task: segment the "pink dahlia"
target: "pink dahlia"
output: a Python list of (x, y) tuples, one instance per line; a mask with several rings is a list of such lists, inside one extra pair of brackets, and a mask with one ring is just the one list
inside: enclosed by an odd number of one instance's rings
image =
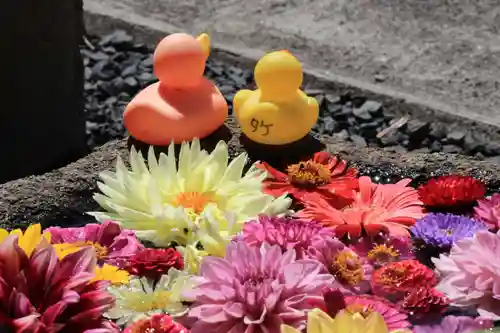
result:
[(340, 210), (331, 205), (328, 201), (320, 198), (315, 198), (311, 200), (304, 200), (305, 207), (298, 215), (302, 217), (318, 221), (324, 225), (333, 229), (339, 237), (347, 234), (358, 238), (364, 230), (368, 235), (375, 235), (382, 231), (386, 231), (395, 236), (409, 236), (407, 228), (411, 226), (420, 218), (424, 216), (422, 204), (415, 189), (407, 186), (412, 180), (404, 179), (395, 184), (374, 184), (369, 177), (359, 177), (359, 190), (352, 204)]
[(244, 224), (241, 237), (244, 242), (253, 246), (259, 246), (265, 243), (272, 245), (279, 245), (284, 253), (291, 248), (295, 249), (297, 255), (297, 259), (302, 259), (307, 249), (317, 240), (328, 238), (333, 238), (333, 232), (317, 223), (311, 221), (307, 221), (286, 217), (279, 217), (261, 216), (256, 220), (250, 221)]
[(94, 253), (91, 249), (87, 248), (71, 254), (59, 261), (54, 248), (50, 244), (43, 242), (37, 247), (29, 259), (17, 243), (17, 236), (9, 236), (0, 246), (0, 327), (6, 326), (17, 332), (52, 333), (73, 333), (96, 329), (102, 329), (98, 332), (112, 332), (114, 327), (102, 317), (103, 313), (114, 306), (114, 297), (106, 292), (107, 282), (102, 281), (90, 282), (94, 276), (93, 272), (96, 264), (96, 258)]
[(76, 248), (90, 246), (95, 250), (98, 260), (102, 263), (104, 262), (109, 264), (118, 266), (122, 268), (128, 259), (144, 248), (144, 247), (137, 239), (134, 232), (130, 230), (124, 230), (116, 223), (111, 221), (107, 221), (102, 224), (88, 224), (83, 227), (77, 228), (70, 228), (52, 227), (45, 230), (51, 233), (51, 243), (56, 244), (65, 243)]
[(413, 332), (418, 333), (462, 333), (483, 332), (486, 330), (493, 328), (493, 322), (489, 320), (479, 317), (474, 318), (465, 316), (447, 316), (442, 319), (441, 323), (436, 324), (426, 325), (417, 325), (413, 327)]
[(356, 314), (360, 314), (364, 317), (373, 312), (380, 314), (383, 318), (390, 332), (400, 329), (411, 327), (407, 314), (403, 312), (395, 305), (383, 299), (371, 295), (345, 296), (340, 290), (332, 288), (326, 288), (324, 291), (324, 304), (318, 304), (318, 307), (321, 308), (333, 318), (341, 311), (347, 312), (353, 315)]
[(480, 315), (485, 318), (495, 320), (500, 320), (500, 230), (497, 234), (484, 230), (476, 233), (473, 237), (460, 240), (453, 245), (448, 256), (442, 254), (439, 258), (433, 258), (432, 260), (441, 278), (436, 288), (447, 296), (451, 300), (452, 305), (461, 306), (476, 306)]
[(358, 255), (353, 251), (347, 247), (340, 241), (334, 238), (315, 241), (309, 249), (307, 255), (311, 258), (323, 263), (323, 269), (331, 274), (335, 277), (335, 281), (333, 285), (344, 293), (349, 294), (361, 294), (370, 291), (370, 281), (373, 270), (372, 265), (364, 258)]
[(410, 238), (401, 236), (399, 237), (395, 237), (388, 235), (380, 235), (377, 237), (362, 237), (350, 246), (357, 254), (368, 259), (368, 261), (378, 268), (388, 263), (409, 259), (413, 259), (414, 255), (412, 251), (412, 243)]
[(260, 247), (249, 246), (243, 242), (235, 242), (228, 245), (225, 258), (205, 257), (201, 265), (200, 274), (200, 284), (186, 296), (193, 298), (194, 302), (189, 314), (190, 319), (196, 321), (191, 329), (192, 333), (230, 332), (234, 333), (257, 332), (279, 333), (282, 323), (301, 329), (305, 327), (306, 314), (312, 307), (311, 302), (322, 298), (322, 289), (334, 282), (331, 275), (321, 273), (321, 264), (315, 260), (307, 259), (296, 260), (296, 255), (294, 249), (283, 253), (280, 247), (264, 244)]
[(489, 198), (483, 199), (478, 201), (478, 205), (474, 208), (475, 214), (475, 219), (481, 221), (487, 225), (490, 229), (495, 231), (500, 229), (500, 193), (495, 193)]

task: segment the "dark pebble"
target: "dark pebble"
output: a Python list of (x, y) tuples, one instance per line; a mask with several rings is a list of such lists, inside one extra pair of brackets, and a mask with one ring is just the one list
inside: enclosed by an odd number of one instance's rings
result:
[(364, 121), (373, 119), (372, 118), (372, 116), (368, 111), (368, 110), (361, 108), (357, 108), (352, 110), (352, 112), (355, 117)]
[(428, 136), (430, 128), (430, 124), (427, 122), (421, 121), (417, 119), (411, 119), (413, 120), (408, 121), (406, 125), (406, 132), (409, 136), (409, 140), (413, 142), (418, 141), (416, 142), (420, 142), (423, 140)]
[(435, 123), (435, 122), (431, 124), (431, 129), (429, 135), (430, 136), (433, 138), (440, 140), (446, 137), (447, 133), (446, 129), (444, 125), (440, 123)]
[(366, 141), (362, 136), (356, 135), (351, 135), (350, 138), (351, 141), (358, 146), (362, 147), (366, 147), (367, 146), (367, 142)]
[(100, 46), (119, 45), (126, 45), (130, 47), (131, 47), (130, 43), (133, 41), (133, 38), (123, 30), (116, 30), (114, 32), (103, 37), (99, 43)]
[(455, 130), (450, 132), (449, 132), (447, 136), (446, 135), (447, 142), (452, 143), (461, 143), (462, 141), (465, 137), (467, 132), (459, 130)]
[(380, 143), (383, 147), (388, 146), (392, 146), (397, 145), (400, 141), (400, 136), (401, 136), (399, 132), (392, 132), (379, 138), (379, 141)]
[(435, 152), (441, 152), (442, 150), (442, 145), (440, 141), (436, 140), (431, 143), (429, 149), (430, 147), (430, 151), (434, 153)]
[(450, 144), (447, 144), (442, 147), (442, 151), (445, 153), (457, 154), (462, 152), (462, 148), (461, 148), (458, 146)]
[(323, 119), (323, 124), (324, 132), (327, 133), (333, 133), (335, 130), (336, 124), (332, 117), (326, 117), (324, 118)]
[(121, 72), (121, 76), (123, 77), (134, 76), (137, 74), (138, 68), (137, 64), (133, 64), (124, 68)]
[(493, 156), (500, 155), (500, 143), (492, 142), (488, 142), (490, 143), (486, 143), (484, 147), (484, 152), (483, 152), (485, 156)]

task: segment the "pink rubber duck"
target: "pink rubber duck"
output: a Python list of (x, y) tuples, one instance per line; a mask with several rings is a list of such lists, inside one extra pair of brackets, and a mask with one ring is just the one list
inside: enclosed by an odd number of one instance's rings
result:
[(210, 52), (210, 40), (208, 34), (203, 34), (195, 38), (185, 33), (177, 33), (165, 37), (158, 45), (153, 55), (154, 73), (160, 81), (150, 85), (137, 94), (127, 106), (123, 116), (125, 126), (132, 136), (139, 140), (152, 145), (167, 145), (173, 142), (178, 143), (208, 136), (222, 126), (228, 114), (228, 106), (223, 96), (215, 85), (203, 76), (207, 59)]

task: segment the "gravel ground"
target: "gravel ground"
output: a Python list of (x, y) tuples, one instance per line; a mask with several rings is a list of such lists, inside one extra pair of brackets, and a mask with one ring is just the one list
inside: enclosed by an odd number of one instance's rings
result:
[[(353, 142), (361, 147), (378, 147), (399, 152), (413, 151), (424, 152), (442, 152), (475, 156), (478, 160), (486, 159), (500, 163), (500, 143), (488, 142), (476, 134), (463, 131), (448, 131), (448, 124), (423, 122), (417, 119), (396, 118), (385, 111), (382, 103), (359, 96), (344, 95), (340, 96), (332, 96), (319, 91), (308, 91), (309, 95), (314, 95), (321, 103), (321, 118), (313, 130), (319, 134), (330, 135)], [(133, 38), (121, 30), (105, 36), (89, 36), (82, 48), (85, 64), (85, 85), (88, 143), (92, 148), (99, 146), (112, 139), (123, 137), (125, 133), (121, 117), (125, 106), (138, 91), (156, 80), (152, 72), (152, 50), (145, 45), (134, 43)], [(214, 81), (230, 103), (236, 91), (253, 85), (252, 70), (228, 65), (212, 59), (207, 64), (206, 75)]]

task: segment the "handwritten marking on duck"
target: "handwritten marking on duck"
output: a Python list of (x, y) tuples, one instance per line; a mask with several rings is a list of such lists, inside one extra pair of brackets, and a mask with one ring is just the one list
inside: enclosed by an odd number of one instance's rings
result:
[(254, 118), (253, 117), (251, 121), (251, 125), (253, 128), (252, 132), (256, 133), (259, 128), (265, 128), (265, 133), (260, 135), (266, 136), (269, 135), (270, 131), (270, 128), (275, 125), (273, 124), (265, 124), (263, 120), (260, 120), (260, 121)]

